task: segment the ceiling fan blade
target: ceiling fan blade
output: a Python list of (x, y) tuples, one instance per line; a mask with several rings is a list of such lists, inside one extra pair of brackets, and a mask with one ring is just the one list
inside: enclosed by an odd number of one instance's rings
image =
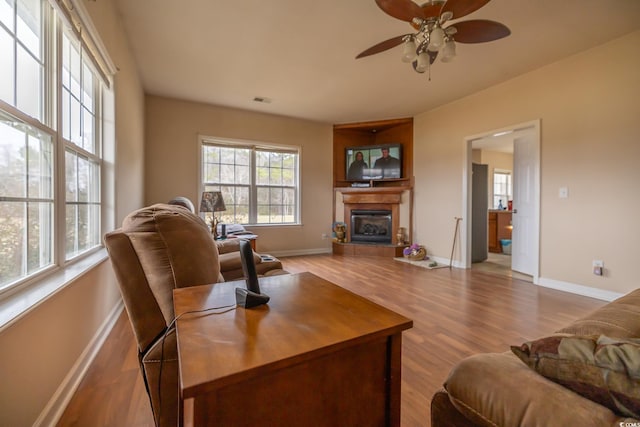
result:
[(403, 35), (397, 36), (379, 43), (367, 49), (356, 56), (356, 59), (376, 54), (387, 50), (399, 45), (403, 43), (405, 37), (410, 34)]
[(431, 0), (421, 5), (425, 18), (426, 19), (432, 18), (436, 18), (440, 16), (443, 5), (446, 2), (443, 0)]
[(423, 9), (411, 0), (376, 0), (377, 4), (383, 11), (391, 16), (403, 21), (410, 22), (415, 18), (419, 18), (424, 19)]
[(485, 20), (469, 20), (456, 23), (446, 28), (455, 27), (457, 31), (455, 34), (454, 38), (456, 42), (467, 43), (482, 43), (497, 40), (509, 36), (511, 33), (509, 29), (504, 25), (495, 21)]
[(453, 19), (457, 19), (467, 15), (479, 9), (488, 3), (491, 0), (448, 0), (445, 4), (442, 9), (442, 13), (449, 11), (453, 13)]

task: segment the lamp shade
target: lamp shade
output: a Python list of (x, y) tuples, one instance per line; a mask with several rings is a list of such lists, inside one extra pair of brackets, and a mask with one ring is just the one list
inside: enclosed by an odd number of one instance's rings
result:
[(445, 36), (444, 30), (440, 27), (435, 27), (430, 34), (430, 39), (428, 47), (429, 51), (435, 52), (439, 51), (442, 46), (443, 46), (445, 42), (444, 38)]
[(413, 39), (408, 39), (405, 43), (403, 48), (402, 61), (407, 63), (411, 62), (415, 60), (417, 56), (416, 51), (416, 45)]
[(430, 63), (430, 58), (429, 54), (425, 51), (424, 51), (419, 54), (417, 59), (417, 63), (415, 67), (415, 70), (420, 73), (424, 73), (429, 67)]
[(225, 211), (226, 208), (222, 194), (220, 191), (206, 191), (202, 193), (202, 197), (200, 207), (200, 212), (216, 212)]
[(451, 62), (454, 58), (456, 55), (456, 46), (454, 40), (448, 40), (445, 44), (443, 51), (442, 62)]

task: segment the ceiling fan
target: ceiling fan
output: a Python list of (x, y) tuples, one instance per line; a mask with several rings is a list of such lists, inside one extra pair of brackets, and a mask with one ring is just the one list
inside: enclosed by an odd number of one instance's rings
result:
[(397, 36), (377, 44), (356, 55), (356, 59), (376, 54), (387, 50), (404, 43), (402, 61), (412, 63), (415, 71), (423, 74), (441, 53), (442, 62), (450, 62), (455, 56), (455, 42), (464, 43), (482, 43), (500, 39), (508, 36), (511, 32), (505, 25), (491, 20), (471, 20), (449, 23), (449, 21), (461, 18), (479, 9), (491, 0), (431, 0), (419, 5), (410, 0), (376, 0), (376, 4), (386, 13), (393, 17), (409, 23), (417, 32)]

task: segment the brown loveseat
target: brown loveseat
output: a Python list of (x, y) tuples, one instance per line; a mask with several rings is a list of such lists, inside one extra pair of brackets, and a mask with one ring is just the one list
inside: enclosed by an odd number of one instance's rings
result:
[[(230, 238), (222, 240), (215, 240), (219, 254), (220, 271), (225, 281), (237, 280), (244, 277), (239, 249), (240, 238)], [(281, 261), (276, 258), (259, 254), (254, 251), (254, 260), (257, 274), (261, 276), (268, 276), (283, 273)]]
[(453, 368), (445, 382), (444, 389), (433, 396), (431, 403), (432, 426), (501, 426), (505, 427), (626, 426), (640, 425), (637, 415), (640, 409), (640, 293), (639, 289), (610, 303), (581, 319), (549, 336), (527, 343), (515, 343), (510, 352), (495, 354), (478, 354), (465, 359)]
[[(173, 289), (177, 288), (216, 283), (224, 279), (223, 275), (227, 275), (227, 280), (237, 278), (237, 267), (240, 263), (239, 253), (231, 254), (235, 242), (223, 245), (227, 253), (219, 256), (219, 247), (213, 239), (207, 226), (202, 219), (183, 207), (165, 204), (158, 204), (132, 212), (124, 220), (121, 228), (106, 235), (104, 239), (138, 346), (140, 366), (152, 407), (156, 426), (176, 426), (179, 418), (178, 367), (173, 305)], [(259, 267), (259, 272), (265, 274), (282, 273), (280, 262), (272, 262), (268, 271), (265, 266)], [(221, 271), (221, 262), (227, 271)]]
[[(219, 255), (220, 271), (225, 281), (236, 280), (243, 277), (243, 273), (239, 249), (239, 238), (234, 237), (225, 239), (216, 240)], [(271, 256), (254, 253), (254, 261), (258, 275), (266, 276), (283, 273), (281, 262), (276, 258)], [(196, 212), (194, 205), (189, 198), (182, 196), (177, 196), (169, 201), (168, 204), (174, 206), (180, 206), (195, 214)]]

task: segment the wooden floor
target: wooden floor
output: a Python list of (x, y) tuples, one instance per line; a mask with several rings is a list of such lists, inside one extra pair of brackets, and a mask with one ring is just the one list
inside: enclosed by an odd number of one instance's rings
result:
[[(291, 272), (309, 271), (412, 319), (415, 326), (403, 334), (402, 427), (429, 426), (429, 404), (431, 397), (441, 386), (452, 366), (462, 358), (480, 352), (505, 352), (511, 345), (549, 333), (605, 304), (606, 302), (539, 287), (524, 281), (477, 270), (445, 269), (430, 270), (385, 258), (365, 257), (354, 258), (328, 255), (317, 255), (286, 258), (282, 259), (285, 269)], [(122, 314), (60, 420), (58, 426), (153, 426), (153, 418), (138, 367), (135, 344), (127, 316)]]

